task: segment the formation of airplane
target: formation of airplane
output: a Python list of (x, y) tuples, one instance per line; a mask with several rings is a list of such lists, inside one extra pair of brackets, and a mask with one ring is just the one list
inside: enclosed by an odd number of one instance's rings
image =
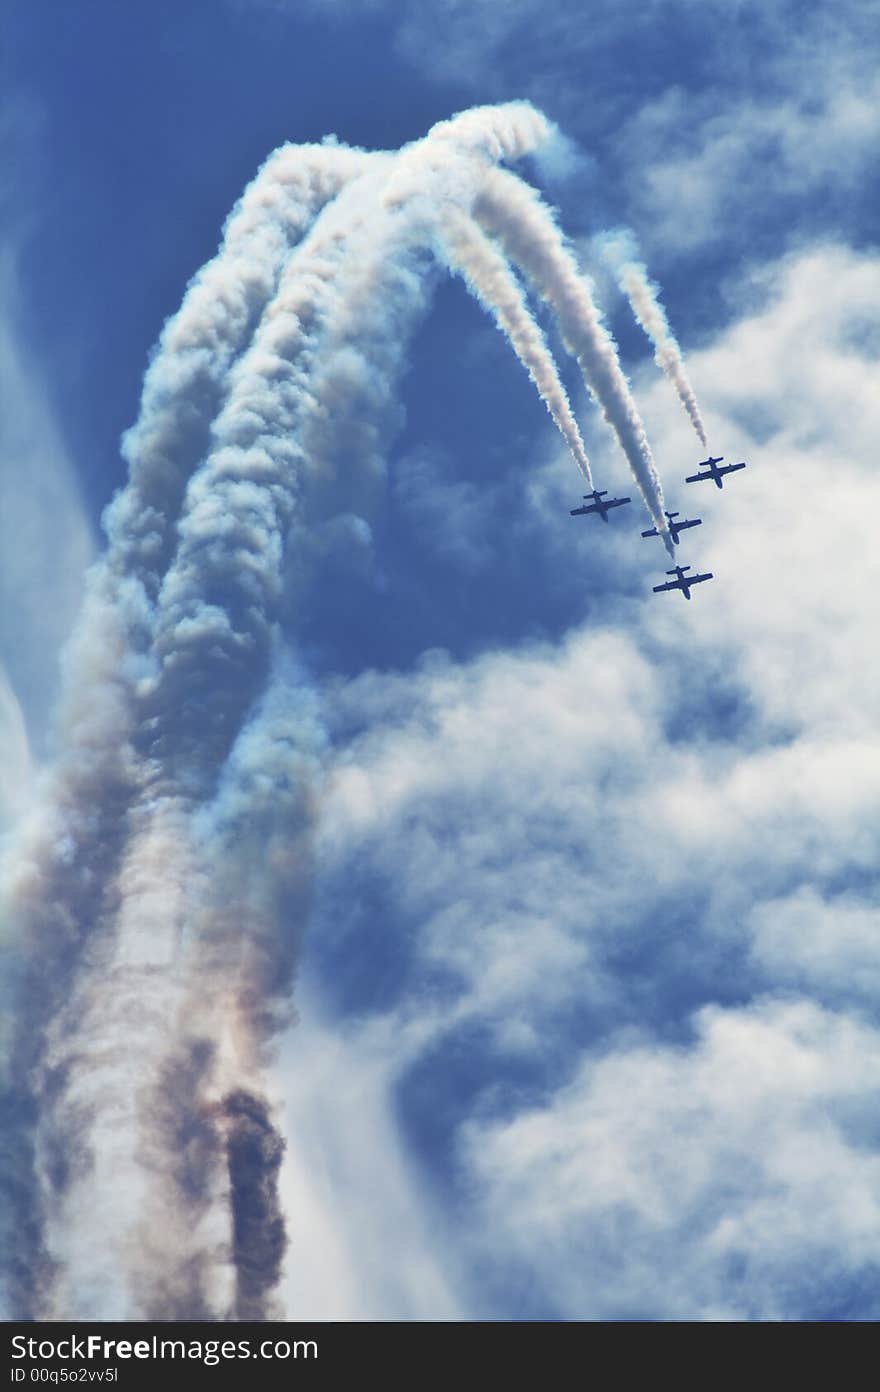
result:
[(719, 468), (724, 456), (715, 458), (710, 456), (707, 460), (701, 461), (697, 467), (706, 471), (687, 477), (685, 481), (689, 483), (711, 479), (720, 490), (723, 486), (723, 480), (722, 476), (745, 468), (747, 464), (743, 461), (735, 464), (724, 465)]
[(666, 574), (675, 576), (675, 579), (653, 587), (653, 592), (657, 593), (665, 591), (680, 590), (687, 601), (691, 598), (690, 590), (694, 586), (714, 578), (713, 573), (706, 573), (686, 576), (685, 572), (691, 570), (691, 566), (686, 566), (676, 566), (673, 570), (668, 570)]
[(605, 523), (609, 520), (607, 516), (609, 510), (631, 502), (629, 497), (607, 499), (607, 490), (594, 490), (590, 493), (583, 496), (587, 505), (571, 510), (569, 514), (573, 516), (597, 512)]
[[(673, 569), (665, 571), (667, 575), (675, 578), (653, 587), (653, 593), (677, 590), (681, 592), (686, 600), (690, 600), (692, 587), (715, 578), (712, 572), (691, 574), (691, 565), (676, 565)], [(584, 505), (569, 511), (572, 516), (597, 513), (606, 524), (610, 510), (632, 502), (629, 497), (609, 498), (606, 490), (594, 490), (584, 496)], [(723, 476), (745, 468), (745, 461), (726, 465), (722, 464), (723, 456), (709, 457), (698, 464), (699, 472), (686, 478), (687, 484), (709, 479), (720, 489), (723, 485)], [(678, 545), (683, 531), (702, 525), (702, 518), (679, 520), (681, 513), (665, 511), (665, 515), (673, 544)], [(660, 530), (655, 526), (640, 533), (643, 538), (661, 536)]]
[[(689, 519), (679, 522), (673, 520), (680, 516), (679, 512), (667, 512), (665, 513), (669, 526), (669, 533), (674, 544), (679, 544), (680, 534), (684, 530), (701, 525), (702, 519)], [(656, 526), (643, 532), (640, 535), (644, 538), (660, 535)]]

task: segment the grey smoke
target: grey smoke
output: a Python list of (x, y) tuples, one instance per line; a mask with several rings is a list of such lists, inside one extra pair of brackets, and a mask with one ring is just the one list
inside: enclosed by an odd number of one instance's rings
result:
[[(289, 1021), (291, 993), (311, 896), (313, 835), (327, 741), (310, 673), (290, 648), (297, 618), (288, 578), (291, 543), (355, 498), (366, 512), (382, 487), (387, 449), (402, 421), (398, 388), (410, 340), (440, 272), (437, 249), (446, 245), (527, 366), (583, 470), (590, 468), (552, 357), (526, 306), (527, 288), (548, 300), (629, 458), (652, 512), (663, 503), (647, 440), (612, 345), (554, 224), (524, 184), (493, 166), (531, 153), (554, 129), (527, 102), (463, 112), (398, 153), (366, 154), (335, 145), (285, 148), (269, 159), (230, 220), (218, 257), (196, 278), (163, 335), (146, 377), (141, 415), (125, 442), (130, 480), (106, 513), (108, 549), (90, 576), (83, 613), (65, 657), (59, 759), (0, 876), (14, 958), (15, 1018), (3, 1054), (10, 1306), (19, 1318), (265, 1318), (288, 1245), (276, 1192), (283, 1145), (263, 1093), (273, 1042)], [(517, 261), (526, 279), (521, 288), (504, 254)]]
[(277, 1312), (271, 1298), (288, 1243), (284, 1218), (279, 1205), (278, 1179), (285, 1143), (271, 1122), (266, 1101), (240, 1088), (224, 1098), (221, 1109), (224, 1122), (232, 1217), (233, 1260), (236, 1273), (235, 1315), (240, 1320), (258, 1320), (270, 1318)]

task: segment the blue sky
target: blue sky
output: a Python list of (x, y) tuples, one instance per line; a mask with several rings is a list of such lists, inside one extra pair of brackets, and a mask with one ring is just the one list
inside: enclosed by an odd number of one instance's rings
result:
[[(403, 410), (369, 486), (341, 475), (318, 524), (291, 549), (286, 640), (310, 673), (329, 740), (317, 826), (314, 901), (295, 995), (300, 1022), (283, 1038), (271, 1082), (289, 1140), (282, 1185), (293, 1241), (283, 1288), (287, 1314), (334, 1318), (875, 1319), (880, 1235), (880, 1152), (877, 1144), (878, 686), (874, 633), (878, 325), (876, 4), (702, 3), (435, 3), (251, 0), (59, 6), (13, 4), (2, 58), (5, 232), (0, 265), (3, 389), (0, 472), (6, 611), (0, 622), (4, 821), (12, 828), (28, 781), (50, 758), (58, 655), (73, 623), (103, 509), (125, 478), (118, 437), (135, 419), (148, 354), (192, 275), (215, 251), (226, 214), (273, 147), (327, 136), (368, 149), (396, 149), (468, 105), (529, 98), (560, 126), (581, 153), (557, 170), (526, 160), (595, 280), (645, 421), (670, 505), (705, 518), (682, 557), (718, 577), (688, 604), (649, 592), (665, 569), (659, 543), (640, 540), (642, 508), (625, 509), (608, 525), (567, 515), (582, 491), (578, 473), (508, 345), (458, 280), (442, 279), (406, 353), (394, 400)], [(594, 233), (622, 223), (633, 227), (687, 358), (714, 452), (750, 461), (720, 494), (682, 483), (701, 455), (684, 415), (590, 244)], [(620, 449), (582, 388), (550, 316), (538, 311), (579, 416), (599, 487), (634, 488)]]

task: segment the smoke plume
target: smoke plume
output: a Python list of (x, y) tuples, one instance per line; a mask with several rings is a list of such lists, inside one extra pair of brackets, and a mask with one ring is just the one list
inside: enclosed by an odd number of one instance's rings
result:
[(516, 263), (556, 313), (564, 341), (580, 365), (584, 380), (618, 439), (649, 512), (664, 540), (670, 555), (675, 555), (665, 515), (662, 488), (644, 428), (623, 373), (613, 340), (601, 321), (588, 280), (581, 272), (550, 212), (537, 193), (505, 170), (487, 170), (475, 207), (475, 214), (485, 228), (499, 239), (507, 255)]
[(589, 462), (580, 432), (551, 354), (541, 331), (530, 312), (523, 294), (505, 258), (472, 220), (462, 215), (447, 218), (444, 227), (444, 238), (451, 268), (460, 272), (473, 293), (493, 315), (528, 372), (549, 412), (576, 461), (591, 491), (593, 484)]
[(527, 304), (528, 291), (547, 302), (632, 467), (650, 512), (664, 529), (662, 493), (645, 433), (609, 337), (560, 232), (536, 194), (500, 164), (526, 156), (554, 134), (550, 122), (526, 102), (463, 112), (398, 152), (365, 153), (333, 144), (283, 148), (269, 158), (229, 219), (218, 254), (192, 281), (147, 370), (139, 418), (123, 440), (129, 480), (104, 514), (108, 546), (89, 578), (83, 613), (64, 657), (58, 757), (33, 811), (10, 846), (0, 877), (14, 1005), (2, 1050), (6, 1276), (10, 1314), (20, 1318), (270, 1318), (288, 1241), (277, 1192), (284, 1145), (265, 1094), (273, 1043), (290, 1022), (292, 987), (311, 900), (314, 834), (327, 742), (314, 682), (296, 644), (298, 617), (290, 575), (291, 546), (344, 501), (368, 511), (381, 491), (388, 448), (401, 423), (398, 389), (411, 339), (444, 266), (454, 269), (493, 317), (532, 379), (586, 480), (591, 483), (587, 453), (550, 349)]
[(649, 277), (646, 267), (639, 257), (634, 235), (626, 228), (601, 234), (594, 240), (601, 253), (613, 269), (621, 289), (628, 299), (637, 320), (653, 345), (655, 361), (671, 382), (702, 445), (707, 446), (708, 442), (696, 397), (688, 376), (680, 349), (659, 298), (659, 288)]
[(225, 1125), (232, 1225), (233, 1261), (236, 1273), (235, 1314), (240, 1319), (249, 1320), (270, 1318), (274, 1308), (267, 1303), (278, 1278), (287, 1243), (284, 1219), (279, 1206), (277, 1181), (285, 1142), (270, 1122), (267, 1103), (240, 1088), (223, 1099), (222, 1114)]

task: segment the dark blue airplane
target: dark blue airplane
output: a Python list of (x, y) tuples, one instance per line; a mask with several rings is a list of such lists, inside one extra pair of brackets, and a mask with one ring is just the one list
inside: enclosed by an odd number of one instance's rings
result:
[(669, 575), (675, 575), (676, 579), (653, 587), (653, 592), (657, 593), (665, 591), (681, 590), (686, 600), (691, 600), (690, 589), (697, 584), (710, 580), (714, 577), (712, 573), (699, 574), (688, 576), (684, 573), (692, 568), (688, 566), (677, 566), (673, 569), (665, 572)]
[(719, 489), (723, 488), (722, 476), (747, 467), (745, 462), (717, 467), (721, 462), (724, 456), (715, 458), (710, 456), (707, 460), (700, 461), (698, 467), (707, 471), (687, 477), (685, 481), (689, 483), (709, 479), (713, 480)]
[[(680, 534), (683, 530), (701, 525), (702, 519), (694, 519), (677, 522), (673, 520), (680, 516), (680, 512), (670, 512), (666, 511), (665, 515), (669, 524), (669, 533), (674, 544), (679, 544)], [(640, 534), (645, 538), (659, 535), (658, 529), (654, 527)]]
[(630, 497), (614, 498), (603, 501), (607, 496), (607, 490), (598, 491), (594, 490), (591, 494), (584, 495), (585, 500), (592, 499), (589, 505), (570, 510), (570, 516), (582, 515), (594, 512), (598, 512), (604, 523), (608, 521), (607, 513), (611, 509), (631, 502)]

